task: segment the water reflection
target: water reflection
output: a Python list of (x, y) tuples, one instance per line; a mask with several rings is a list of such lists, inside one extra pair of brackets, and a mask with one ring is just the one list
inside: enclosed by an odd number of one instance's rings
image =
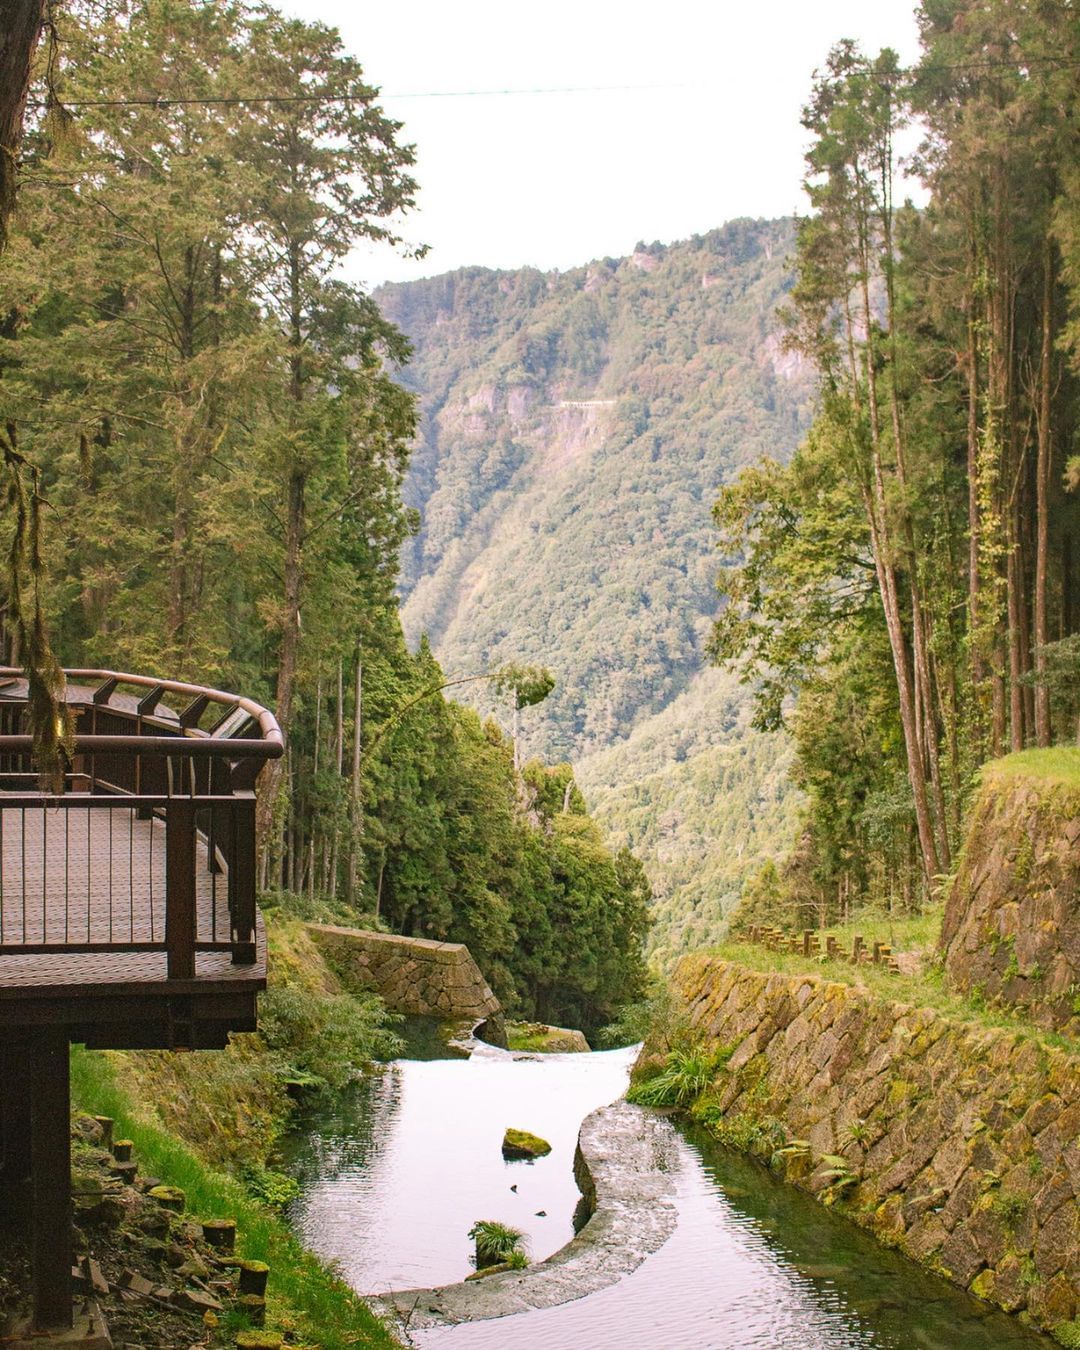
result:
[(561, 1307), (443, 1330), (414, 1333), (414, 1345), (428, 1350), (622, 1350), (629, 1344), (637, 1350), (1038, 1350), (1052, 1343), (971, 1299), (872, 1241), (865, 1233), (774, 1178), (760, 1166), (716, 1147), (690, 1130), (684, 1135), (677, 1229), (665, 1245), (617, 1285)]
[[(459, 1281), (472, 1271), (469, 1228), (476, 1219), (496, 1219), (525, 1231), (532, 1259), (543, 1259), (570, 1240), (578, 1193), (572, 1169), (578, 1131), (585, 1115), (623, 1095), (634, 1054), (632, 1049), (589, 1055), (520, 1056), (482, 1046), (469, 1060), (400, 1061), (308, 1119), (288, 1154), (287, 1168), (301, 1182), (302, 1194), (290, 1211), (290, 1221), (308, 1244), (322, 1256), (338, 1260), (346, 1280), (363, 1293)], [(508, 1125), (538, 1133), (552, 1144), (551, 1154), (532, 1163), (505, 1163), (501, 1155), (502, 1134)]]
[[(728, 1350), (1047, 1350), (1052, 1343), (878, 1246), (867, 1234), (746, 1160), (689, 1129), (680, 1136), (679, 1222), (669, 1242), (615, 1286), (557, 1308), (413, 1335), (417, 1346), (448, 1350)], [(289, 1166), (304, 1190), (290, 1218), (310, 1247), (338, 1261), (348, 1282), (363, 1293), (455, 1282), (471, 1271), (468, 1227), (478, 1217), (502, 1220), (526, 1231), (534, 1259), (541, 1259), (570, 1240), (577, 1193), (571, 1166), (579, 1124), (590, 1111), (622, 1095), (634, 1050), (575, 1056), (522, 1057), (484, 1047), (469, 1060), (400, 1061), (309, 1119), (293, 1146)], [(504, 1164), (500, 1138), (507, 1124), (529, 1129), (550, 1139), (554, 1152), (533, 1164)]]

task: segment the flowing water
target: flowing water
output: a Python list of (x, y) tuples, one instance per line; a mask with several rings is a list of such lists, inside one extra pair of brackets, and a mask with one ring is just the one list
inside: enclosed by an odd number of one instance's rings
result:
[[(703, 1134), (681, 1131), (677, 1228), (668, 1242), (619, 1283), (560, 1307), (414, 1334), (415, 1345), (443, 1350), (682, 1350), (1044, 1350), (1053, 1343), (980, 1304), (879, 1245), (854, 1225), (772, 1177), (763, 1167), (715, 1146)], [(571, 1170), (577, 1132), (584, 1115), (622, 1095), (634, 1054), (632, 1049), (588, 1055), (524, 1056), (482, 1047), (468, 1059), (402, 1060), (309, 1117), (292, 1142), (288, 1166), (303, 1188), (290, 1219), (310, 1247), (339, 1262), (346, 1279), (363, 1293), (459, 1281), (472, 1270), (468, 1228), (476, 1219), (497, 1219), (525, 1231), (532, 1259), (541, 1260), (570, 1240), (577, 1193)], [(531, 1164), (503, 1163), (499, 1147), (505, 1126), (525, 1128), (550, 1140), (553, 1153)]]

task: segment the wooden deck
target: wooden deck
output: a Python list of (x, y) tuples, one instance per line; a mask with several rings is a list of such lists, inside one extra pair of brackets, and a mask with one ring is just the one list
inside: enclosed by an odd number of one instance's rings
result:
[[(135, 808), (93, 806), (37, 809), (5, 806), (0, 796), (0, 948), (10, 949), (0, 956), (0, 1000), (65, 985), (70, 991), (157, 983), (166, 980), (166, 826), (160, 818), (140, 819)], [(209, 869), (206, 840), (196, 839), (196, 941), (228, 945), (231, 936), (227, 871)], [(229, 950), (196, 952), (194, 981), (216, 985), (265, 977), (265, 938), (258, 924), (258, 956), (254, 966), (235, 966)], [(15, 944), (36, 948), (27, 954), (9, 953)], [(65, 949), (73, 945), (87, 945), (98, 949), (78, 952)], [(50, 945), (66, 950), (43, 951)]]
[(203, 686), (107, 670), (69, 670), (64, 674), (72, 726), (60, 782), (42, 775), (30, 728), (28, 680), (19, 669), (0, 668), (0, 1218), (25, 1235), (32, 1257), (33, 1327), (38, 1331), (64, 1331), (72, 1326), (72, 1264), (69, 1047), (73, 1041), (97, 1049), (209, 1050), (225, 1047), (232, 1033), (257, 1029), (257, 995), (266, 985), (266, 940), (256, 901), (256, 784), (263, 765), (283, 754), (283, 738), (273, 713), (249, 699)]
[(266, 985), (266, 936), (255, 907), (246, 942), (236, 939), (230, 906), (242, 877), (231, 877), (222, 849), (207, 846), (211, 811), (227, 812), (234, 805), (202, 805), (195, 798), (168, 798), (156, 808), (120, 797), (71, 792), (59, 804), (0, 793), (0, 1040), (31, 1043), (37, 1027), (62, 1027), (70, 1040), (98, 1048), (213, 1049), (225, 1045), (231, 1032), (256, 1028), (256, 996)]

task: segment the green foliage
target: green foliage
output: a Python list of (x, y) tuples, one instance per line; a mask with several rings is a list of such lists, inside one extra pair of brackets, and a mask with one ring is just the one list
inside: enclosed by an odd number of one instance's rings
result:
[(825, 1205), (832, 1205), (843, 1199), (859, 1182), (859, 1176), (852, 1171), (849, 1162), (840, 1155), (822, 1155), (820, 1162), (825, 1167), (817, 1173), (818, 1179), (825, 1183), (820, 1192), (820, 1198)]
[(75, 1047), (72, 1052), (72, 1093), (78, 1110), (113, 1117), (118, 1134), (131, 1138), (144, 1169), (184, 1191), (189, 1212), (200, 1219), (231, 1217), (237, 1221), (237, 1255), (244, 1259), (266, 1262), (274, 1272), (275, 1317), (293, 1328), (298, 1335), (329, 1350), (360, 1346), (378, 1350), (392, 1350), (397, 1343), (357, 1294), (327, 1266), (301, 1246), (284, 1222), (251, 1196), (243, 1182), (212, 1169), (172, 1133), (163, 1128), (150, 1106), (137, 1108), (119, 1080), (112, 1056)]
[(687, 1047), (676, 1047), (669, 1053), (664, 1067), (656, 1075), (633, 1084), (627, 1093), (627, 1100), (643, 1106), (656, 1107), (687, 1107), (697, 1100), (710, 1085), (718, 1071), (725, 1066), (735, 1047), (723, 1048), (711, 1052), (698, 1045)]
[(751, 726), (752, 708), (735, 676), (708, 669), (693, 678), (689, 688), (660, 713), (640, 723), (626, 739), (576, 765), (577, 774), (597, 820), (615, 846), (625, 845), (647, 861), (654, 894), (650, 943), (654, 961), (665, 968), (684, 950), (703, 947), (722, 938), (746, 877), (768, 860), (777, 865), (794, 841), (801, 795), (791, 780), (791, 742), (786, 736), (755, 731)]
[(1000, 1218), (1007, 1228), (1014, 1229), (1022, 1222), (1030, 1207), (1030, 1199), (1018, 1193), (1006, 1191), (1001, 1191), (994, 1196), (991, 1206), (993, 1213)]
[(1068, 1350), (1080, 1350), (1080, 1318), (1060, 1323), (1053, 1328), (1053, 1335), (1060, 1344)]
[[(478, 268), (380, 289), (377, 300), (414, 343), (415, 356), (404, 378), (426, 410), (406, 489), (424, 515), (420, 533), (404, 547), (405, 627), (411, 642), (426, 632), (447, 670), (497, 668), (502, 661), (543, 662), (558, 682), (522, 734), (526, 754), (573, 760), (580, 785), (609, 839), (645, 858), (657, 900), (652, 945), (663, 958), (719, 935), (746, 872), (790, 842), (793, 791), (784, 779), (787, 745), (753, 732), (745, 693), (702, 669), (703, 619), (716, 611), (707, 505), (717, 485), (763, 453), (786, 458), (808, 420), (808, 372), (781, 351), (774, 309), (787, 287), (785, 259), (794, 238), (790, 222), (739, 221), (649, 254), (659, 265), (647, 274), (628, 259), (609, 259), (553, 276), (530, 269), (500, 273)], [(484, 712), (498, 707), (490, 690), (476, 684), (468, 695)]]
[(651, 982), (648, 997), (639, 1002), (629, 1004), (624, 1007), (615, 1021), (599, 1029), (595, 1039), (597, 1047), (603, 1049), (616, 1048), (643, 1042), (648, 1035), (661, 1045), (672, 1045), (684, 1035), (686, 1030), (685, 1011), (676, 998), (668, 981), (662, 979)]
[(467, 1236), (475, 1242), (477, 1262), (482, 1265), (510, 1262), (512, 1257), (525, 1257), (523, 1246), (524, 1235), (521, 1231), (497, 1221), (481, 1220), (474, 1223)]
[(385, 1060), (395, 1057), (403, 1049), (403, 1042), (390, 1028), (395, 1019), (389, 1016), (378, 997), (351, 993), (326, 994), (272, 981), (259, 1003), (259, 1035), (278, 1061), (281, 1080), (316, 1089), (338, 1091), (358, 1076), (371, 1060)]
[[(855, 913), (867, 901), (911, 911), (949, 874), (977, 766), (1005, 749), (1075, 738), (1078, 714), (1075, 519), (1073, 446), (1080, 404), (1080, 215), (1076, 208), (1076, 93), (1053, 63), (1038, 71), (1004, 60), (998, 73), (962, 74), (989, 49), (1018, 55), (1036, 45), (1076, 54), (1077, 31), (1065, 12), (948, 2), (919, 8), (923, 62), (910, 80), (899, 69), (894, 51), (865, 54), (850, 39), (837, 42), (815, 80), (802, 120), (810, 135), (805, 186), (813, 210), (799, 223), (788, 343), (817, 367), (820, 403), (809, 434), (788, 466), (766, 457), (722, 489), (714, 513), (725, 564), (718, 579), (724, 602), (710, 637), (710, 655), (753, 685), (758, 725), (788, 727), (795, 741), (794, 779), (804, 789), (803, 876), (771, 898), (778, 908), (807, 899), (819, 905), (822, 922)], [(912, 119), (920, 120), (926, 136), (915, 166), (930, 194), (926, 209), (900, 208), (894, 137)]]
[(513, 706), (518, 710), (534, 706), (545, 700), (555, 687), (555, 679), (547, 668), (510, 663), (500, 668), (495, 677), (493, 684), (497, 694), (509, 693), (513, 695)]
[[(8, 597), (10, 619), (24, 606), (36, 634), (39, 592), (67, 661), (232, 686), (273, 706), (287, 734), (289, 758), (267, 768), (260, 793), (263, 890), (287, 912), (467, 942), (505, 1003), (549, 1020), (596, 1026), (641, 991), (648, 888), (634, 862), (605, 850), (565, 769), (534, 768), (524, 786), (503, 733), (441, 696), (448, 681), (426, 644), (407, 650), (397, 608), (398, 552), (418, 520), (401, 491), (416, 420), (415, 401), (398, 376), (410, 343), (369, 297), (339, 277), (340, 264), (359, 239), (398, 243), (396, 219), (413, 204), (412, 154), (333, 28), (288, 19), (273, 9), (181, 3), (64, 9), (56, 94), (82, 104), (76, 135), (59, 145), (39, 126), (27, 140), (28, 180), (19, 231), (0, 263), (10, 319), (0, 335), (5, 401), (36, 461), (26, 477), (10, 431), (3, 445), (13, 512), (0, 544), (34, 580)], [(366, 1057), (394, 1052), (374, 1008), (314, 988), (273, 988), (264, 1003), (265, 1035), (283, 1076), (296, 1086), (340, 1086)], [(550, 695), (555, 679), (545, 665), (483, 653), (475, 678), (507, 697), (514, 718)], [(272, 100), (216, 102), (254, 78)], [(150, 101), (136, 112), (112, 105), (135, 81)]]
[(240, 1171), (240, 1176), (247, 1188), (256, 1198), (275, 1210), (284, 1209), (301, 1194), (299, 1183), (293, 1178), (274, 1170), (252, 1165), (248, 1165)]

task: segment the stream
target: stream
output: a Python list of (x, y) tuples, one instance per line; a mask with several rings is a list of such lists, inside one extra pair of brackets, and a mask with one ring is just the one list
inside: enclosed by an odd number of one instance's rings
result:
[[(289, 1143), (285, 1166), (302, 1187), (289, 1219), (308, 1247), (337, 1262), (347, 1281), (362, 1294), (456, 1282), (472, 1272), (469, 1226), (477, 1219), (497, 1219), (525, 1231), (530, 1259), (540, 1261), (571, 1240), (578, 1192), (571, 1173), (575, 1146), (582, 1118), (623, 1094), (636, 1049), (577, 1055), (525, 1055), (480, 1045), (469, 1058), (402, 1059), (306, 1116)], [(614, 1350), (628, 1343), (640, 1350), (1043, 1350), (1053, 1343), (880, 1246), (861, 1229), (775, 1178), (759, 1164), (718, 1147), (699, 1131), (683, 1126), (678, 1131), (677, 1227), (667, 1242), (618, 1283), (558, 1307), (411, 1334), (414, 1345), (444, 1350)], [(499, 1146), (507, 1125), (538, 1133), (552, 1143), (552, 1154), (533, 1163), (504, 1163)]]

